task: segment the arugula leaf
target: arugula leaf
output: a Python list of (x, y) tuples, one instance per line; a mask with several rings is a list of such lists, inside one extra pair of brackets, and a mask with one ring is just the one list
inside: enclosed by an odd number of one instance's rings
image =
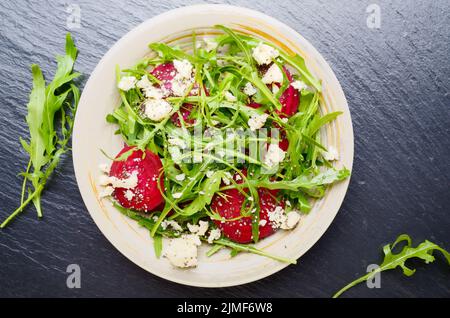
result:
[(180, 214), (185, 216), (188, 215), (192, 215), (203, 209), (206, 205), (211, 203), (212, 198), (217, 191), (219, 190), (223, 173), (217, 170), (211, 177), (206, 179), (202, 184), (202, 189), (199, 196), (192, 201)]
[(296, 54), (293, 56), (289, 55), (286, 53), (282, 51), (280, 51), (280, 55), (285, 61), (291, 65), (302, 75), (302, 79), (305, 83), (313, 86), (316, 90), (320, 92), (322, 91), (322, 87), (321, 82), (314, 77), (309, 71), (304, 60), (300, 55)]
[(333, 169), (329, 169), (311, 178), (309, 176), (303, 175), (291, 180), (272, 181), (267, 178), (263, 180), (249, 180), (249, 182), (255, 186), (271, 189), (282, 189), (287, 190), (296, 191), (300, 189), (312, 189), (318, 186), (329, 184), (346, 179), (350, 174), (350, 170), (343, 168), (339, 170)]
[(156, 258), (157, 257), (159, 259), (162, 253), (163, 246), (162, 235), (158, 234), (153, 237), (153, 244)]
[[(33, 64), (31, 68), (33, 80), (33, 86), (27, 107), (28, 111), (26, 118), (30, 135), (28, 144), (24, 139), (20, 138), (20, 142), (25, 151), (29, 154), (29, 162), (25, 172), (21, 173), (24, 178), (22, 186), (21, 205), (0, 225), (2, 229), (31, 202), (35, 205), (38, 217), (42, 217), (41, 203), (40, 198), (47, 181), (59, 162), (63, 154), (69, 150), (68, 144), (72, 132), (75, 115), (79, 98), (79, 89), (71, 82), (81, 74), (72, 72), (78, 51), (69, 33), (66, 37), (66, 55), (57, 57), (57, 69), (54, 77), (47, 87), (41, 70), (38, 65)], [(59, 119), (61, 123), (60, 127), (54, 127)], [(26, 187), (30, 182), (33, 189)], [(25, 193), (29, 194), (25, 200)]]
[[(352, 287), (360, 283), (370, 279), (376, 274), (384, 271), (394, 269), (398, 267), (402, 268), (403, 272), (406, 276), (411, 276), (415, 273), (415, 269), (408, 268), (405, 262), (412, 258), (418, 258), (424, 260), (426, 264), (433, 262), (435, 259), (432, 252), (437, 251), (442, 253), (450, 266), (450, 253), (445, 250), (436, 244), (426, 240), (415, 247), (412, 247), (411, 238), (406, 234), (401, 234), (393, 244), (388, 244), (383, 247), (384, 259), (378, 268), (371, 272), (361, 277), (350, 283), (334, 294), (332, 298), (336, 298)], [(402, 250), (398, 253), (392, 252), (399, 243), (406, 243)]]

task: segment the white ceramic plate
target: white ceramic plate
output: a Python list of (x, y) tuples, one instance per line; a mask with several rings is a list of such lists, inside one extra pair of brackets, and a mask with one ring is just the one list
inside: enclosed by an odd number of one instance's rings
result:
[[(136, 264), (151, 273), (168, 280), (187, 285), (207, 287), (220, 287), (238, 285), (258, 280), (279, 271), (288, 265), (264, 257), (243, 253), (231, 259), (227, 251), (220, 252), (210, 258), (204, 256), (205, 248), (199, 250), (199, 267), (191, 269), (180, 269), (172, 267), (165, 258), (157, 259), (154, 254), (151, 239), (147, 230), (141, 228), (133, 221), (123, 216), (106, 201), (101, 201), (98, 196), (99, 187), (97, 181), (100, 173), (97, 165), (106, 161), (100, 150), (104, 150), (110, 154), (115, 154), (122, 148), (123, 142), (120, 137), (114, 135), (115, 126), (105, 122), (105, 117), (120, 103), (115, 81), (115, 66), (119, 65), (123, 68), (134, 65), (138, 60), (149, 53), (148, 43), (162, 41), (173, 43), (181, 42), (195, 29), (197, 34), (208, 33), (215, 24), (222, 24), (242, 32), (249, 33), (275, 43), (302, 55), (306, 60), (308, 68), (323, 82), (324, 91), (322, 105), (322, 113), (340, 110), (344, 113), (323, 132), (327, 145), (334, 145), (339, 151), (340, 157), (335, 166), (351, 168), (353, 159), (353, 133), (349, 109), (342, 89), (330, 67), (312, 45), (294, 30), (273, 18), (256, 11), (240, 7), (225, 5), (196, 5), (172, 10), (148, 20), (135, 28), (119, 40), (103, 57), (91, 75), (83, 91), (75, 121), (73, 140), (73, 157), (76, 177), (81, 194), (90, 214), (101, 231), (120, 252)], [(331, 223), (337, 213), (345, 195), (349, 183), (348, 179), (331, 187), (323, 198), (315, 203), (312, 211), (294, 231), (280, 231), (259, 243), (258, 247), (284, 257), (297, 259), (316, 243)]]

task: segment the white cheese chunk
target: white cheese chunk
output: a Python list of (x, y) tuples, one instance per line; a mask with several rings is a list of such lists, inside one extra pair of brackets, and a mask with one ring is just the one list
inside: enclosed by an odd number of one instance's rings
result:
[(198, 252), (198, 248), (201, 244), (200, 238), (196, 235), (191, 234), (187, 235), (183, 235), (178, 238), (169, 239), (169, 243), (164, 255), (170, 262), (173, 266), (184, 268), (197, 266), (198, 262), (197, 257)]
[(217, 228), (216, 229), (212, 229), (210, 232), (207, 240), (209, 244), (213, 244), (214, 241), (220, 239), (221, 235), (221, 230)]
[(133, 171), (131, 175), (128, 177), (124, 179), (120, 179), (115, 177), (110, 177), (110, 179), (111, 185), (115, 188), (120, 188), (131, 189), (136, 187), (138, 183), (138, 176), (137, 178), (138, 173), (137, 171)]
[(277, 165), (284, 160), (285, 156), (285, 153), (278, 145), (274, 144), (270, 144), (264, 158), (264, 164), (268, 166), (269, 167), (273, 167)]
[(188, 79), (192, 77), (192, 73), (193, 67), (191, 63), (188, 60), (184, 59), (182, 60), (174, 60), (173, 63), (175, 68), (177, 72), (177, 76), (180, 78)]
[(161, 227), (165, 230), (169, 227), (176, 231), (180, 231), (180, 233), (183, 229), (182, 228), (176, 221), (172, 220), (165, 220), (161, 222)]
[(106, 197), (111, 196), (114, 191), (114, 188), (112, 186), (108, 186), (104, 188), (103, 188), (101, 192), (99, 194), (100, 198), (102, 198)]
[(120, 80), (118, 84), (118, 88), (124, 91), (127, 91), (135, 87), (137, 80), (134, 76), (123, 76)]
[(182, 193), (180, 192), (176, 192), (172, 194), (172, 195), (174, 199), (178, 199), (182, 197)]
[(217, 48), (218, 44), (217, 42), (209, 38), (206, 38), (203, 40), (205, 44), (205, 50), (208, 52), (215, 50)]
[(327, 151), (322, 152), (322, 154), (325, 160), (331, 161), (338, 160), (339, 158), (339, 154), (336, 148), (332, 146), (329, 146)]
[(268, 64), (275, 58), (279, 56), (279, 51), (271, 46), (264, 44), (261, 42), (253, 49), (252, 54), (252, 55), (256, 62), (260, 65), (264, 65)]
[(266, 113), (259, 115), (252, 115), (250, 119), (248, 120), (248, 124), (251, 131), (255, 131), (263, 127), (268, 117), (268, 114), (264, 114)]
[(277, 94), (280, 88), (276, 85), (274, 84), (272, 84), (272, 92), (273, 94)]
[(144, 103), (144, 112), (146, 116), (150, 119), (154, 121), (160, 121), (168, 117), (172, 111), (174, 109), (173, 108), (170, 103), (162, 99), (147, 99)]
[(308, 84), (307, 86), (303, 81), (297, 80), (295, 81), (290, 84), (293, 88), (298, 90), (301, 91), (308, 88)]
[(134, 192), (129, 189), (127, 190), (126, 190), (124, 195), (127, 200), (130, 201), (134, 198), (135, 195)]
[(267, 224), (267, 220), (262, 219), (262, 220), (259, 221), (259, 226), (265, 226)]
[(280, 225), (281, 229), (290, 230), (294, 228), (299, 222), (301, 218), (301, 215), (295, 211), (290, 211), (292, 212), (287, 213), (284, 222)]
[(266, 84), (278, 83), (282, 83), (283, 81), (283, 74), (280, 68), (275, 64), (273, 64), (267, 71), (264, 75), (262, 79), (262, 82)]
[(187, 226), (190, 232), (199, 236), (204, 236), (207, 231), (209, 227), (209, 223), (205, 221), (198, 221), (200, 222), (196, 225), (188, 223)]
[(247, 82), (244, 87), (243, 91), (246, 95), (251, 96), (257, 93), (257, 89), (253, 86), (251, 82)]
[(137, 87), (141, 89), (147, 89), (151, 87), (153, 87), (152, 83), (149, 81), (148, 76), (144, 75), (138, 82), (137, 80), (136, 87)]
[(237, 99), (230, 91), (226, 91), (224, 95), (225, 99), (230, 102), (234, 102), (238, 100)]
[(185, 176), (186, 177), (184, 173), (182, 173), (177, 175), (176, 174), (175, 178), (177, 181), (181, 181), (185, 180)]
[(280, 206), (277, 206), (273, 211), (269, 211), (268, 213), (268, 217), (271, 224), (274, 228), (280, 228), (286, 230), (290, 230), (294, 228), (299, 222), (301, 218), (301, 216), (298, 212), (294, 210), (286, 214), (284, 209)]
[(159, 100), (166, 96), (166, 93), (161, 89), (154, 86), (150, 86), (144, 89), (143, 90), (144, 96), (147, 98), (151, 99), (155, 99)]

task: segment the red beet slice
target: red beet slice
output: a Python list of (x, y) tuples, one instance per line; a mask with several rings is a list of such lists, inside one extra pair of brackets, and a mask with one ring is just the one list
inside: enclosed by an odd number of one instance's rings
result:
[[(211, 204), (211, 209), (227, 220), (235, 218), (240, 216), (241, 206), (243, 205), (245, 198), (236, 188), (223, 191), (224, 197), (217, 195), (214, 196)], [(252, 242), (252, 221), (251, 217), (245, 217), (234, 221), (215, 221), (216, 225), (221, 229), (223, 234), (228, 238), (238, 243), (248, 243)], [(276, 206), (283, 203), (278, 203), (275, 197), (277, 191), (270, 190), (263, 188), (258, 189), (260, 209), (260, 220), (265, 220), (265, 224), (259, 226), (259, 235), (260, 239), (264, 238), (272, 234), (276, 231), (269, 222), (268, 212), (274, 210)], [(236, 180), (237, 173), (233, 178)], [(243, 182), (240, 179), (238, 183)], [(245, 174), (245, 170), (241, 172)]]
[[(157, 184), (159, 177), (161, 190), (164, 188), (163, 175), (160, 176), (162, 169), (162, 164), (160, 158), (155, 154), (146, 149), (144, 159), (143, 152), (137, 148), (124, 161), (114, 161), (111, 166), (110, 175), (120, 179), (124, 179), (137, 172), (138, 183), (136, 187), (131, 189), (119, 188), (115, 188), (113, 195), (116, 200), (124, 207), (139, 211), (146, 212), (152, 211), (161, 205), (164, 201)], [(134, 147), (125, 146), (116, 157), (117, 158)], [(128, 189), (132, 194), (131, 198), (126, 194)]]
[[(280, 102), (282, 105), (282, 109), (276, 112), (282, 117), (290, 117), (297, 113), (300, 100), (298, 92), (299, 91), (294, 88), (290, 84), (280, 97)], [(290, 73), (284, 66), (282, 71), (284, 71), (290, 83), (294, 82), (292, 76)], [(278, 83), (277, 86), (281, 86)]]
[[(171, 82), (177, 74), (177, 70), (172, 62), (168, 62), (159, 65), (154, 68), (151, 72), (151, 74), (161, 81), (166, 90), (170, 92), (172, 91), (172, 84)], [(189, 118), (194, 106), (193, 104), (185, 103), (180, 107), (180, 111), (183, 119), (188, 125), (192, 125), (196, 120)], [(181, 123), (178, 112), (172, 115), (171, 120), (177, 127), (181, 127)], [(194, 85), (193, 89), (189, 95), (194, 95), (198, 85)], [(172, 95), (172, 93), (169, 94)]]

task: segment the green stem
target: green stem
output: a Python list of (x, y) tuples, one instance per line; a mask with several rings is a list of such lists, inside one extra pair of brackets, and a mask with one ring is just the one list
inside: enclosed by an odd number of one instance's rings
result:
[(223, 245), (237, 250), (251, 253), (263, 256), (282, 262), (286, 263), (295, 264), (297, 263), (296, 260), (289, 259), (270, 254), (256, 248), (252, 246), (249, 246), (243, 245), (229, 241), (222, 239), (214, 241), (215, 244)]
[(367, 280), (377, 273), (378, 273), (382, 271), (381, 268), (379, 268), (375, 270), (374, 271), (367, 274), (352, 282), (345, 286), (333, 295), (333, 298), (337, 298), (346, 291), (351, 288), (358, 284), (363, 282)]
[(31, 167), (31, 162), (32, 164), (31, 157), (28, 163), (24, 178), (22, 185), (21, 195), (21, 199), (20, 204), (23, 204), (25, 197), (26, 184), (28, 179), (27, 174), (28, 174)]
[(44, 186), (43, 184), (40, 184), (33, 193), (31, 193), (25, 201), (0, 225), (0, 228), (2, 228), (6, 227), (11, 220), (16, 217), (19, 213), (23, 211), (23, 210), (33, 199), (37, 195), (41, 192)]

